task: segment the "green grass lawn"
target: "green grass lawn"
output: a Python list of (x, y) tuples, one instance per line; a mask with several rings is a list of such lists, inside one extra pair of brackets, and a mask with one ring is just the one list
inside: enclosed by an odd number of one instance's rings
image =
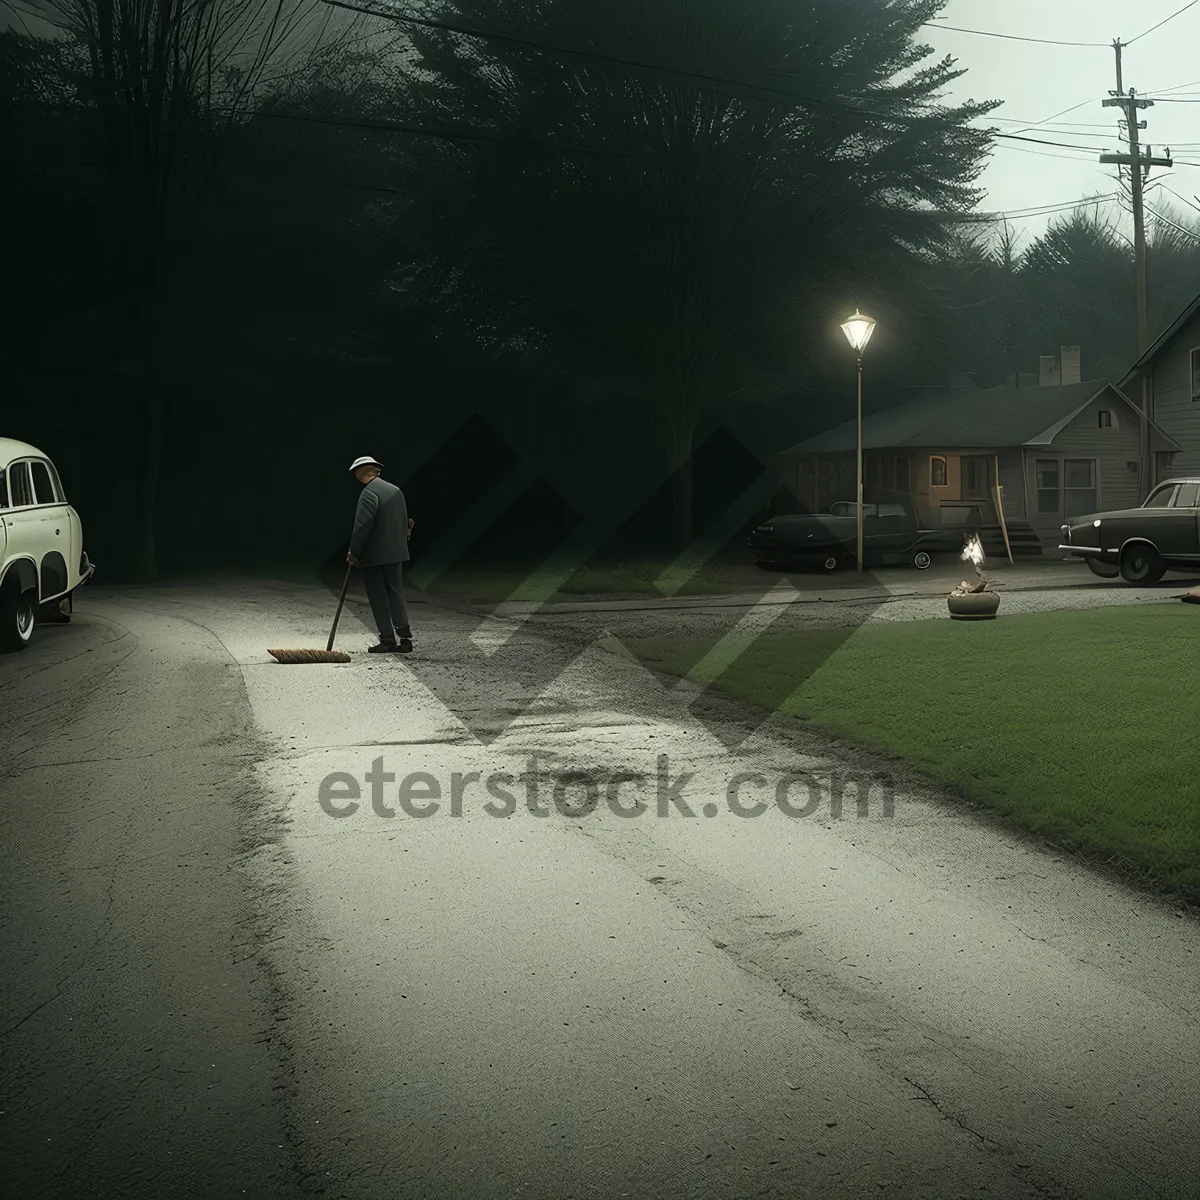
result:
[(641, 662), (672, 673), (715, 679), (715, 686), (754, 703), (793, 716), (872, 749), (893, 753), (936, 780), (1038, 832), (1106, 857), (1117, 856), (1193, 899), (1200, 900), (1200, 608), (1179, 604), (1137, 608), (1120, 607), (1009, 616), (991, 622), (917, 621), (842, 630), (765, 634), (723, 671), (683, 636), (627, 642)]

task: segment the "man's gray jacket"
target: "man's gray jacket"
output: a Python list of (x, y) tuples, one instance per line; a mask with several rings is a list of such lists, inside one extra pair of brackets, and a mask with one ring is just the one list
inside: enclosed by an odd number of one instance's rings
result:
[(350, 541), (350, 553), (364, 566), (409, 561), (408, 534), (408, 517), (404, 495), (398, 487), (377, 476), (363, 487), (358, 503), (353, 531)]

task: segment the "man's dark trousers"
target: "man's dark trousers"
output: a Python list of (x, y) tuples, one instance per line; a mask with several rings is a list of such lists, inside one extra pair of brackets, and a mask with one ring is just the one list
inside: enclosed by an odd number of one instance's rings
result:
[(364, 582), (371, 607), (382, 642), (393, 642), (398, 638), (412, 638), (404, 593), (402, 561), (382, 564), (363, 567)]
[(377, 476), (364, 486), (360, 495), (349, 551), (360, 563), (371, 608), (383, 643), (396, 643), (397, 637), (412, 638), (403, 589), (403, 563), (409, 560), (407, 510), (402, 490)]

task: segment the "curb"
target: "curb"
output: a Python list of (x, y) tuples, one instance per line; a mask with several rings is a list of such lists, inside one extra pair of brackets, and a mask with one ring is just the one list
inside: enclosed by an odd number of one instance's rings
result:
[[(450, 597), (429, 598), (429, 602), (453, 604), (468, 612), (480, 615), (524, 615), (530, 617), (568, 616), (575, 613), (658, 611), (685, 611), (733, 607), (746, 608), (768, 605), (788, 605), (806, 603), (837, 603), (889, 602), (899, 600), (944, 598), (952, 588), (941, 590), (918, 591), (914, 589), (898, 589), (893, 591), (857, 590), (831, 593), (799, 594), (794, 596), (747, 593), (674, 599), (665, 597), (661, 599), (564, 602), (540, 605), (529, 602), (519, 602), (503, 614), (504, 602), (488, 605), (465, 603)], [(1006, 587), (1003, 581), (993, 580), (992, 587), (1000, 594), (1018, 595), (1027, 593), (1112, 590), (1114, 585), (1106, 581), (1041, 584)], [(1164, 587), (1164, 595), (1175, 599)]]

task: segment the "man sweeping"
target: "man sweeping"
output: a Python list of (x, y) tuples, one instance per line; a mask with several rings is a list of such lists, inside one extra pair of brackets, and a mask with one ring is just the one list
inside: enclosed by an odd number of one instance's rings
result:
[(382, 463), (366, 455), (355, 460), (350, 469), (363, 487), (358, 503), (347, 562), (352, 566), (362, 566), (366, 589), (379, 634), (379, 644), (368, 647), (371, 653), (410, 653), (414, 650), (404, 594), (403, 563), (409, 560), (408, 540), (414, 523), (408, 516), (402, 490), (381, 478)]

